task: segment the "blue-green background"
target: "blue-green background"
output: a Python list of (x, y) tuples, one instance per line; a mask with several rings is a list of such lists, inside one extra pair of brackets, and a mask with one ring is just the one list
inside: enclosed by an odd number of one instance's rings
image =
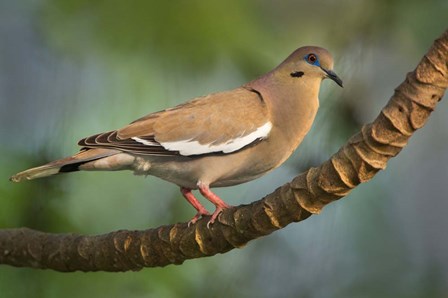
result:
[[(195, 212), (181, 197), (177, 187), (153, 177), (134, 177), (131, 172), (79, 173), (17, 184), (10, 183), (7, 178), (14, 173), (76, 152), (78, 140), (88, 135), (120, 127), (149, 112), (159, 110), (208, 93), (233, 88), (272, 69), (298, 46), (318, 45), (328, 48), (336, 58), (335, 70), (344, 80), (344, 90), (327, 80), (323, 83), (320, 96), (321, 108), (312, 130), (300, 148), (282, 167), (262, 178), (244, 185), (216, 190), (230, 204), (247, 203), (260, 198), (308, 167), (326, 160), (363, 124), (373, 120), (392, 94), (394, 89), (415, 66), (432, 43), (448, 26), (448, 2), (444, 0), (420, 1), (369, 1), (365, 0), (321, 1), (200, 1), (0, 0), (0, 228), (29, 227), (49, 232), (104, 233), (119, 229), (140, 229), (189, 220)], [(370, 182), (357, 188), (347, 197), (326, 207), (322, 213), (223, 255), (188, 261), (182, 265), (124, 273), (63, 273), (0, 266), (0, 297), (448, 297), (448, 193), (448, 104), (445, 96), (424, 128), (416, 133), (402, 153)]]

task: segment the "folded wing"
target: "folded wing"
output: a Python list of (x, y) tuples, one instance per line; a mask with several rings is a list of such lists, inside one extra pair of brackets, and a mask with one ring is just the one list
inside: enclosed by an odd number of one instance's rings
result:
[(89, 148), (101, 147), (117, 149), (143, 155), (177, 155), (190, 156), (214, 153), (231, 153), (262, 140), (268, 136), (272, 126), (267, 108), (261, 95), (257, 92), (243, 88), (239, 88), (234, 90), (213, 94), (196, 99), (170, 109), (150, 114), (137, 120), (121, 129), (91, 136), (80, 141), (79, 145)]

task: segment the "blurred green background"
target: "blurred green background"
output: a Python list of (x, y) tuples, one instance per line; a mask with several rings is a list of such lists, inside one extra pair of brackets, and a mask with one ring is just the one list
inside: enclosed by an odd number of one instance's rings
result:
[[(230, 204), (248, 203), (260, 198), (308, 167), (324, 161), (342, 145), (361, 125), (374, 119), (408, 71), (412, 70), (435, 39), (448, 27), (448, 4), (447, 0), (419, 1), (354, 1), (241, 1), (47, 0), (0, 0), (0, 192), (0, 229), (25, 226), (49, 232), (104, 233), (119, 229), (141, 229), (190, 220), (194, 212), (181, 196), (177, 187), (153, 177), (135, 177), (129, 172), (99, 173), (79, 173), (17, 184), (10, 183), (7, 178), (16, 172), (77, 152), (77, 140), (92, 134), (120, 127), (149, 112), (175, 105), (193, 97), (233, 88), (270, 70), (300, 45), (318, 45), (328, 48), (336, 58), (335, 70), (344, 80), (344, 90), (325, 80), (320, 93), (321, 108), (312, 130), (300, 148), (281, 168), (258, 180), (239, 186), (216, 190)], [(448, 297), (448, 197), (446, 188), (448, 175), (448, 105), (446, 95), (425, 127), (412, 138), (407, 148), (370, 182), (355, 189), (348, 197), (325, 208), (322, 213), (223, 255), (188, 261), (182, 265), (124, 273), (63, 273), (0, 266), (0, 297), (372, 297)]]

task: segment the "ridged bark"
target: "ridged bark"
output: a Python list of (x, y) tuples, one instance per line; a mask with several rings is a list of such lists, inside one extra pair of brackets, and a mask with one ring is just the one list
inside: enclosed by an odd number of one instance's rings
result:
[(118, 231), (96, 236), (87, 236), (72, 234), (51, 234), (24, 228), (0, 230), (0, 264), (8, 264), (13, 266), (49, 269), (60, 271), (116, 271), (139, 270), (145, 267), (165, 266), (171, 264), (181, 264), (188, 259), (210, 256), (244, 246), (249, 241), (267, 235), (291, 223), (303, 220), (315, 213), (319, 213), (324, 206), (347, 195), (351, 190), (361, 183), (369, 181), (379, 170), (385, 169), (388, 160), (398, 154), (415, 131), (423, 126), (448, 87), (448, 30), (436, 41), (414, 71), (408, 74), (404, 82), (398, 87), (388, 103), (373, 122), (362, 127), (361, 131), (353, 136), (339, 151), (319, 167), (309, 169), (261, 200), (229, 209), (224, 211), (210, 229), (206, 228), (207, 218), (201, 220), (188, 228), (187, 223), (163, 226), (143, 231)]

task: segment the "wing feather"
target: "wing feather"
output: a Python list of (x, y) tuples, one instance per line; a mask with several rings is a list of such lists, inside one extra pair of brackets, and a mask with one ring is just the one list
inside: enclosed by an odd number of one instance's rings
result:
[(79, 145), (90, 148), (96, 147), (111, 148), (144, 155), (183, 155), (188, 156), (222, 152), (227, 154), (241, 149), (268, 136), (272, 125), (270, 121), (268, 109), (260, 93), (243, 88), (238, 88), (233, 90), (204, 96), (166, 110), (150, 114), (139, 119), (119, 130), (106, 132), (88, 137), (80, 141)]

